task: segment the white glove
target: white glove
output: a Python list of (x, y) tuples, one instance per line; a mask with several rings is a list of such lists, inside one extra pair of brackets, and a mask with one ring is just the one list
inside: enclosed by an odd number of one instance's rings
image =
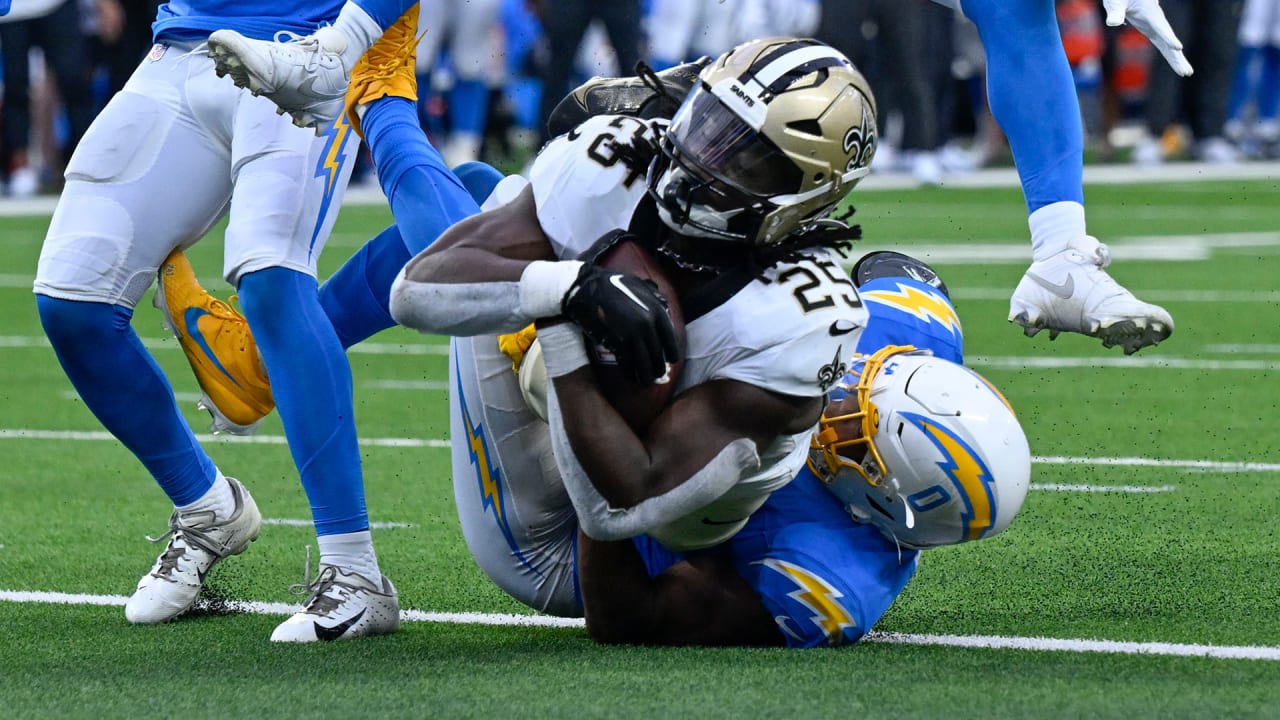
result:
[(1102, 0), (1106, 13), (1106, 25), (1114, 27), (1122, 25), (1126, 20), (1150, 40), (1178, 76), (1190, 76), (1193, 72), (1193, 68), (1182, 51), (1183, 45), (1174, 33), (1161, 8), (1158, 0)]

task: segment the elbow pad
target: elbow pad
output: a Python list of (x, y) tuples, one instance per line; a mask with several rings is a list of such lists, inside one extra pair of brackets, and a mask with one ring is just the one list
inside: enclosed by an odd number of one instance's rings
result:
[(706, 465), (681, 484), (664, 493), (627, 508), (613, 508), (598, 492), (574, 454), (562, 421), (553, 385), (548, 384), (548, 415), (553, 451), (564, 484), (584, 532), (593, 539), (604, 541), (620, 540), (643, 534), (702, 508), (719, 498), (743, 478), (757, 471), (761, 464), (754, 442), (744, 437), (730, 443)]

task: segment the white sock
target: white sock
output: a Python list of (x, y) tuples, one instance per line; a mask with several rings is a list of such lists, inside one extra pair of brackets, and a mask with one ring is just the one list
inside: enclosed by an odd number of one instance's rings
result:
[(213, 512), (216, 518), (224, 520), (230, 517), (235, 508), (235, 499), (230, 484), (220, 470), (216, 470), (217, 474), (215, 479), (211, 486), (201, 497), (189, 504), (175, 507), (180, 513), (185, 514), (196, 512)]
[(317, 538), (320, 551), (320, 564), (332, 565), (346, 571), (353, 571), (363, 576), (379, 587), (381, 586), (381, 575), (372, 542), (370, 530), (356, 532), (321, 536)]
[(1082, 204), (1071, 201), (1061, 201), (1039, 208), (1029, 216), (1033, 256), (1033, 261), (1042, 261), (1065, 250), (1070, 241), (1087, 235), (1084, 208)]
[(348, 41), (346, 49), (342, 51), (345, 66), (349, 69), (353, 67), (365, 53), (383, 35), (383, 30), (373, 18), (354, 2), (348, 0), (343, 6), (338, 17), (332, 26), (341, 31)]

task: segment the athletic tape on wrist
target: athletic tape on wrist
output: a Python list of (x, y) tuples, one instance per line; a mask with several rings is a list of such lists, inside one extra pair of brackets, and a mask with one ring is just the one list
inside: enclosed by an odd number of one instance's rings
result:
[(582, 261), (569, 260), (565, 261), (535, 261), (529, 264), (522, 273), (519, 283), (519, 300), (521, 312), (535, 319), (555, 316), (561, 314), (563, 298), (577, 279), (583, 265)]

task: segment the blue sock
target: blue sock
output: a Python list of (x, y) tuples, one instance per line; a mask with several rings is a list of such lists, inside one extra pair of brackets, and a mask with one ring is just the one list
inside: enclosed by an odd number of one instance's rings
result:
[(1059, 201), (1083, 202), (1083, 140), (1080, 109), (1056, 19), (1054, 0), (963, 0), (964, 13), (978, 28), (987, 56), (989, 103), (994, 116), (1007, 137), (1018, 170), (1029, 212)]
[(1266, 46), (1262, 52), (1262, 68), (1260, 73), (1257, 99), (1258, 115), (1260, 119), (1275, 120), (1280, 112), (1280, 47), (1274, 46)]
[(365, 11), (384, 31), (393, 24), (411, 7), (417, 4), (418, 0), (353, 0), (355, 4)]
[(334, 328), (342, 347), (346, 349), (383, 330), (396, 325), (389, 312), (389, 292), (394, 279), (411, 257), (396, 226), (392, 225), (364, 245), (333, 275), (326, 280), (319, 290), (321, 306)]
[(485, 163), (476, 161), (464, 163), (453, 169), (453, 173), (458, 177), (476, 204), (482, 204), (489, 196), (498, 183), (503, 179), (504, 175), (494, 167)]
[(456, 132), (468, 133), (477, 136), (483, 136), (489, 108), (489, 90), (485, 83), (479, 80), (463, 80), (459, 79), (449, 93), (449, 113), (451, 129)]
[[(333, 275), (320, 287), (320, 302), (344, 349), (348, 348), (385, 329), (396, 326), (389, 310), (390, 287), (402, 268), (412, 257), (396, 225), (392, 225), (364, 245)], [(477, 204), (486, 199), (503, 175), (493, 167), (480, 162), (462, 164), (454, 171), (468, 193)]]
[(62, 367), (83, 401), (108, 431), (140, 460), (175, 505), (189, 505), (207, 492), (217, 475), (214, 463), (196, 439), (177, 406), (168, 380), (131, 327), (132, 310), (121, 306), (92, 302), (77, 302), (36, 295), (37, 307), (41, 321)]
[(438, 151), (428, 142), (419, 125), (414, 104), (402, 98), (386, 97), (371, 103), (362, 119), (362, 126), (378, 172), (378, 178), (410, 255), (415, 255), (428, 246), (455, 222), (479, 212), (479, 207), (456, 176), (448, 169)]
[(291, 452), (310, 504), (317, 536), (355, 532), (369, 529), (354, 416), (351, 371), (336, 334), (320, 305), (315, 278), (290, 269), (277, 267), (246, 274), (239, 283), (240, 301), (270, 375), (273, 392)]
[(1249, 102), (1254, 96), (1257, 86), (1258, 70), (1257, 63), (1261, 60), (1262, 48), (1242, 45), (1238, 47), (1231, 91), (1228, 102), (1226, 120), (1241, 120), (1245, 109)]

